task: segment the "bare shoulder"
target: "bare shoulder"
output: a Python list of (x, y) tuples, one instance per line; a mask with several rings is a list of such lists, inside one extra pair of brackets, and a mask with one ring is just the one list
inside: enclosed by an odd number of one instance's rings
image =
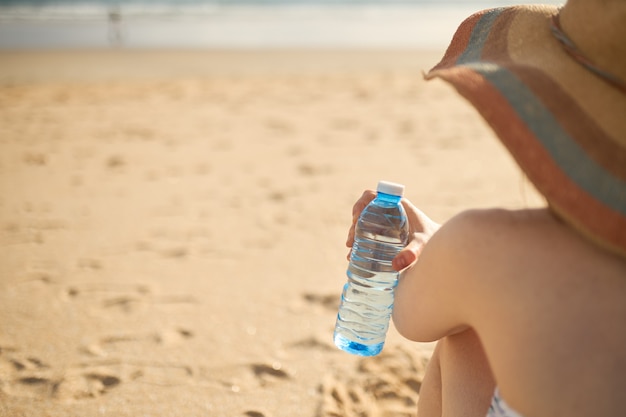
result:
[[(554, 217), (547, 209), (511, 211), (498, 209), (466, 211), (451, 219), (439, 229), (424, 248), (417, 263), (404, 273), (398, 287), (394, 312), (396, 327), (408, 338), (421, 341), (434, 340), (472, 326), (480, 332), (481, 328), (500, 328), (504, 322), (511, 326), (529, 326), (533, 320), (544, 320), (541, 315), (552, 314), (551, 319), (558, 320), (570, 313), (579, 313), (581, 305), (596, 305), (588, 302), (589, 294), (593, 294), (626, 313), (626, 262), (595, 247)], [(589, 316), (600, 320), (601, 313)]]
[[(597, 247), (561, 221), (547, 209), (510, 211), (498, 209), (467, 211), (454, 218), (442, 229), (438, 240), (432, 249), (448, 257), (454, 256), (457, 262), (456, 279), (466, 281), (473, 291), (467, 302), (498, 304), (504, 309), (517, 305), (523, 310), (542, 307), (549, 309), (556, 305), (562, 306), (561, 311), (580, 308), (580, 304), (592, 294), (617, 304), (626, 305), (626, 260)], [(529, 317), (525, 311), (522, 317)]]
[(527, 273), (532, 269), (541, 275), (552, 272), (557, 272), (556, 268), (570, 269), (575, 268), (577, 277), (589, 274), (597, 276), (600, 271), (602, 276), (612, 276), (613, 272), (621, 278), (626, 271), (626, 260), (603, 250), (587, 240), (546, 209), (518, 210), (488, 209), (466, 211), (451, 219), (442, 230), (441, 237), (446, 246), (451, 245), (453, 250), (463, 248), (462, 252), (466, 252), (471, 262), (487, 262), (490, 268), (498, 267), (498, 262), (504, 262), (503, 267), (509, 269), (521, 262), (526, 266), (522, 269)]
[(455, 235), (456, 239), (472, 235), (478, 236), (487, 243), (503, 239), (510, 239), (514, 234), (518, 238), (532, 238), (534, 234), (539, 233), (544, 237), (556, 238), (566, 231), (561, 222), (550, 213), (548, 209), (507, 210), (503, 209), (478, 209), (464, 211), (453, 218), (445, 224), (445, 228)]

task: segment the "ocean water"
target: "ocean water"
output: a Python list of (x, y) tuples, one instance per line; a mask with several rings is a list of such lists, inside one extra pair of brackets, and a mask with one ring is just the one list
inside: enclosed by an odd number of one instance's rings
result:
[(525, 3), (542, 3), (559, 5), (563, 1), (466, 0), (168, 0), (0, 0), (0, 49), (59, 48), (104, 48), (113, 47), (136, 48), (222, 48), (245, 49), (274, 48), (367, 48), (371, 49), (406, 48), (442, 49), (446, 46), (459, 23), (473, 12), (486, 8)]

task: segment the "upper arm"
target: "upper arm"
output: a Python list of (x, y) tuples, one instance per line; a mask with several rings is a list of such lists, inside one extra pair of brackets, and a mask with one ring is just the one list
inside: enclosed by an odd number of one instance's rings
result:
[(487, 227), (490, 217), (497, 216), (497, 210), (464, 212), (450, 220), (435, 233), (421, 252), (419, 259), (414, 266), (404, 272), (396, 289), (393, 316), (395, 326), (402, 335), (409, 339), (424, 342), (436, 340), (473, 326), (473, 313), (488, 300), (482, 279), (488, 268), (486, 256), (489, 252), (490, 240), (487, 235), (494, 232)]

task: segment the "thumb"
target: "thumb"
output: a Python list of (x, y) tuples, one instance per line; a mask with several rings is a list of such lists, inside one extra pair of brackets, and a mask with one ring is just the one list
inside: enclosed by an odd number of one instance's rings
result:
[(413, 234), (413, 238), (409, 242), (406, 247), (401, 250), (392, 261), (392, 266), (394, 270), (399, 271), (414, 264), (418, 259), (420, 254), (429, 238), (429, 236), (425, 233), (418, 232)]
[(400, 271), (414, 263), (417, 259), (419, 250), (421, 249), (421, 245), (416, 239), (412, 239), (406, 247), (401, 250), (392, 261), (392, 266), (395, 271)]

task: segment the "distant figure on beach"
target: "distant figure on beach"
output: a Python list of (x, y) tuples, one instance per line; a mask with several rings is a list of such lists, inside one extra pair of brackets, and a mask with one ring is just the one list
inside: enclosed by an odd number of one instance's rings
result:
[[(626, 0), (570, 0), (560, 8), (536, 5), (495, 8), (472, 15), (459, 27), (442, 61), (426, 75), (427, 79), (440, 78), (450, 84), (476, 108), (545, 200), (545, 207), (509, 210), (499, 208), (467, 210), (439, 226), (410, 202), (403, 200), (411, 224), (413, 240), (392, 262), (395, 269), (402, 272), (395, 294), (393, 318), (397, 330), (408, 339), (423, 342), (438, 341), (419, 392), (418, 416), (509, 417), (626, 417)], [(353, 207), (354, 220), (376, 194), (367, 190)], [(347, 247), (353, 247), (354, 223), (348, 234)]]
[(109, 41), (112, 46), (122, 46), (124, 42), (123, 26), (122, 19), (122, 14), (121, 10), (119, 6), (113, 6), (108, 13), (108, 37)]

